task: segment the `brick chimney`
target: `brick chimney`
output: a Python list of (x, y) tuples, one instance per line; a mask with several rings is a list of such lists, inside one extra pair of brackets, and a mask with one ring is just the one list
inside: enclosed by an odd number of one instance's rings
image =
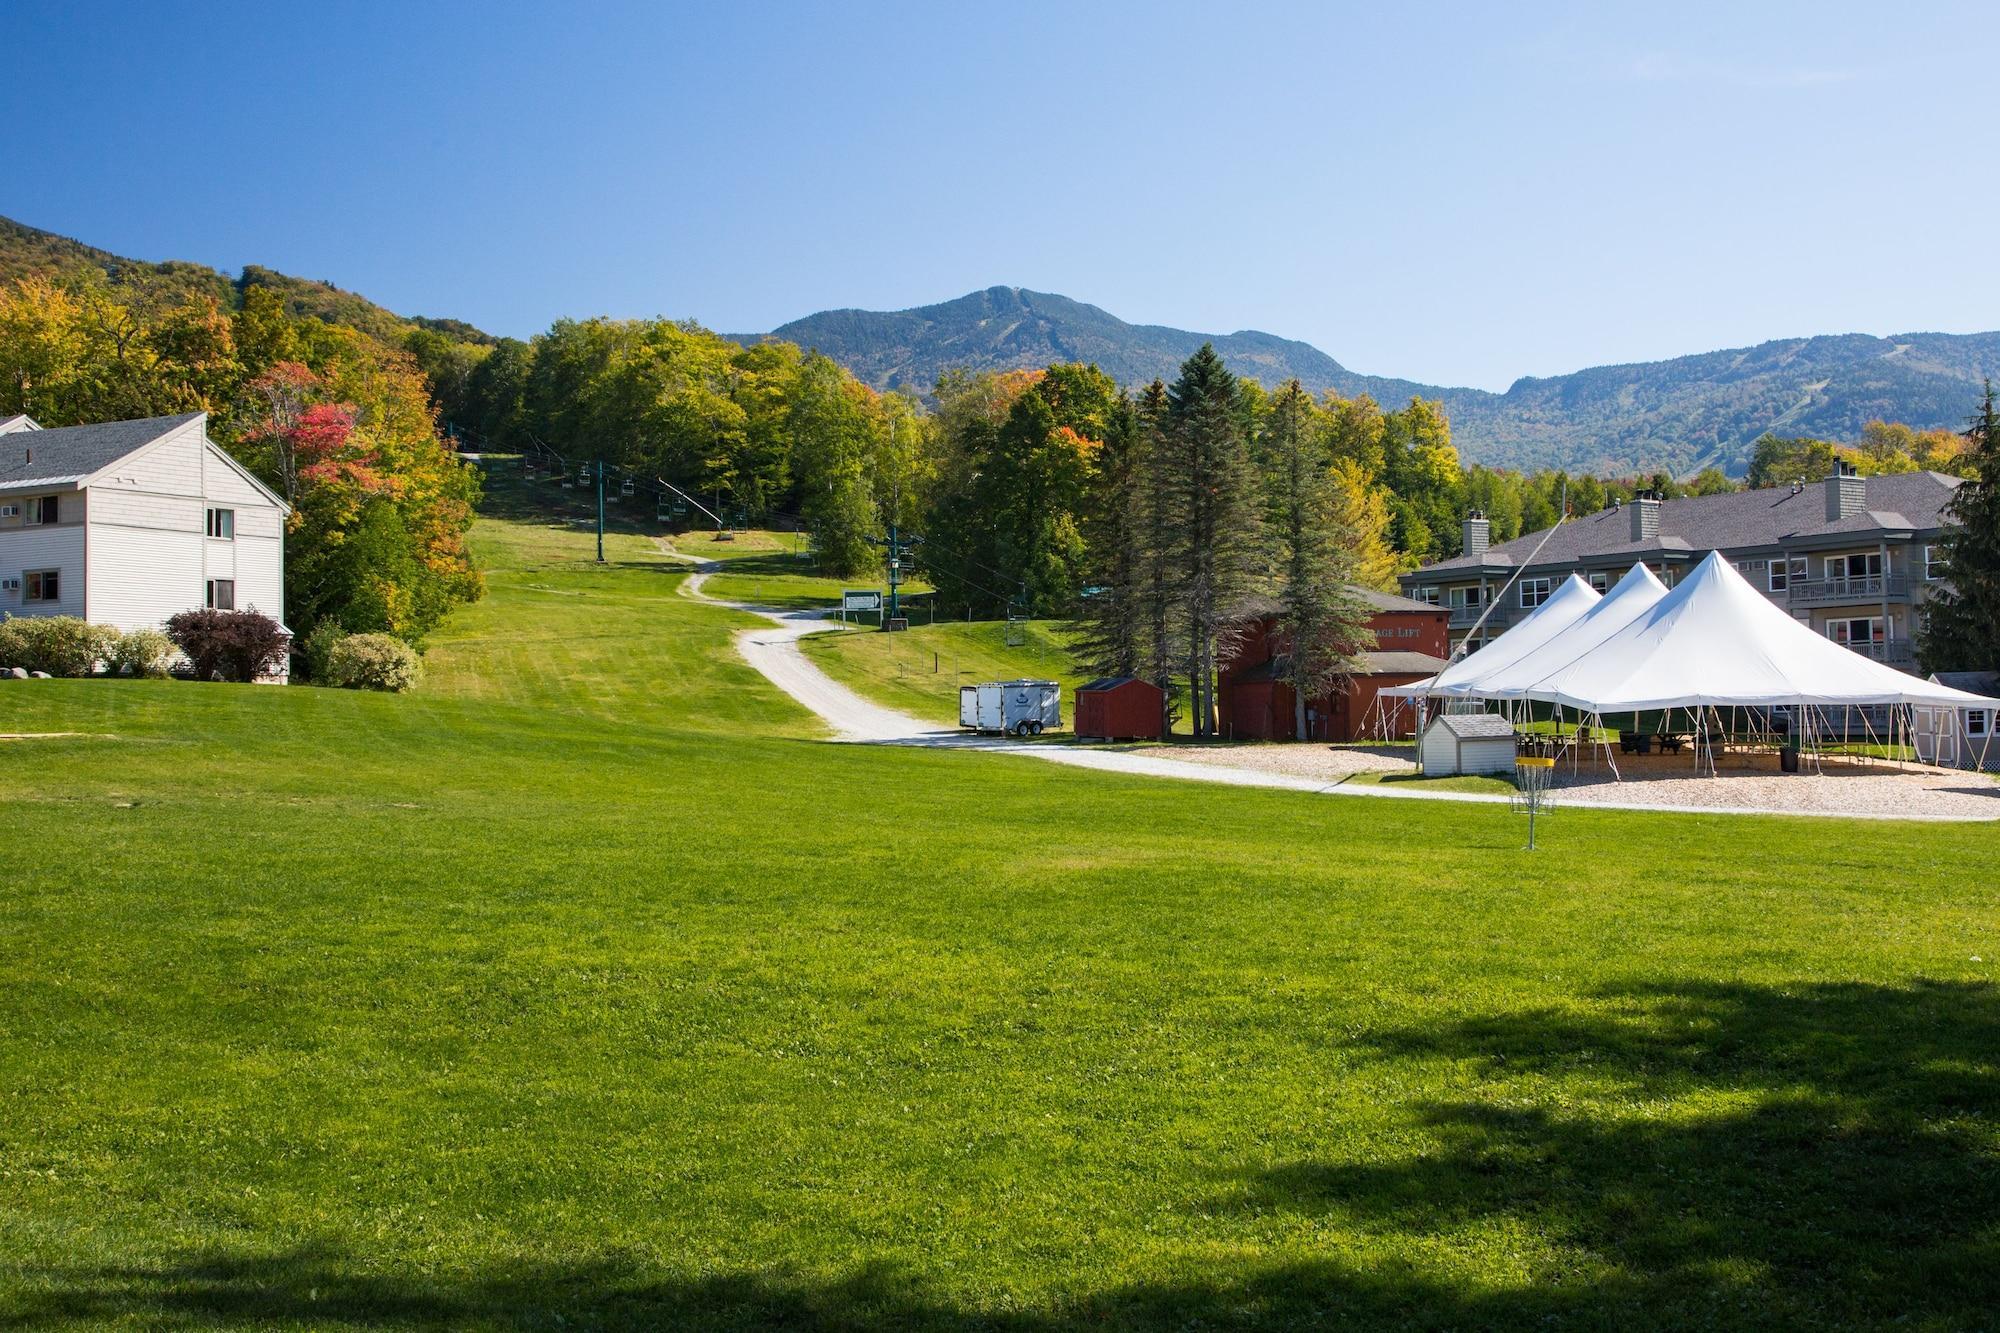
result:
[(1631, 540), (1636, 543), (1658, 537), (1660, 501), (1652, 492), (1642, 491), (1637, 493), (1628, 508)]
[(1490, 545), (1490, 521), (1478, 508), (1468, 511), (1462, 523), (1462, 553), (1466, 555), (1480, 555), (1487, 551)]
[(1836, 471), (1825, 480), (1825, 505), (1827, 522), (1833, 522), (1860, 514), (1866, 509), (1866, 483), (1851, 464), (1843, 461), (1836, 463)]

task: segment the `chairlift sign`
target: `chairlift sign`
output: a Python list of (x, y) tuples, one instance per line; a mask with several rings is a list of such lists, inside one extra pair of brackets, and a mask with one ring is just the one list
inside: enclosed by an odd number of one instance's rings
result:
[(882, 607), (882, 593), (878, 590), (844, 590), (842, 594), (842, 611), (849, 612), (880, 611)]

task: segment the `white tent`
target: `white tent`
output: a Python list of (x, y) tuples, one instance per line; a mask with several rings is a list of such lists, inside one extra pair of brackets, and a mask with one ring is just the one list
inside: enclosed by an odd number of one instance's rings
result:
[(1487, 674), (1512, 665), (1562, 633), (1600, 601), (1600, 595), (1574, 573), (1527, 616), (1496, 639), (1428, 679), (1379, 691), (1379, 696), (1403, 698), (1440, 697), (1479, 697), (1476, 682)]
[(1601, 716), (1658, 709), (1796, 706), (1810, 708), (1888, 705), (1991, 706), (1994, 701), (1907, 675), (1821, 636), (1758, 593), (1718, 553), (1712, 553), (1677, 586), (1623, 628), (1526, 689), (1523, 697)]
[(1529, 689), (1553, 673), (1571, 665), (1635, 621), (1668, 594), (1668, 590), (1643, 562), (1636, 562), (1609, 592), (1559, 633), (1515, 661), (1482, 673), (1468, 688), (1484, 699), (1517, 700), (1530, 698)]

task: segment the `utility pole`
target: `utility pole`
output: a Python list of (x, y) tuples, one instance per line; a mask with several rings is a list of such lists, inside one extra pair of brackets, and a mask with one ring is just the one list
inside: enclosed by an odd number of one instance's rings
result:
[(604, 563), (605, 499), (605, 465), (601, 458), (596, 461), (596, 502), (597, 506), (596, 523), (597, 563)]

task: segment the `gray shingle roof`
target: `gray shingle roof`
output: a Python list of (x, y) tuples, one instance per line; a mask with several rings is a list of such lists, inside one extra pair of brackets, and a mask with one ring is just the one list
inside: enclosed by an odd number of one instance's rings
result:
[[(1886, 531), (1926, 531), (1944, 526), (1944, 510), (1961, 480), (1930, 471), (1865, 478), (1865, 512), (1829, 523), (1823, 486), (1814, 482), (1796, 494), (1788, 487), (1768, 488), (1704, 497), (1688, 497), (1660, 502), (1658, 537), (1636, 542), (1631, 537), (1631, 516), (1627, 508), (1613, 508), (1574, 518), (1556, 529), (1532, 567), (1565, 566), (1587, 561), (1630, 562), (1653, 554), (1754, 548), (1843, 535), (1868, 535)], [(1483, 556), (1462, 556), (1423, 567), (1419, 575), (1494, 568), (1509, 569), (1529, 558), (1546, 529), (1490, 548)]]
[(1422, 652), (1407, 650), (1366, 651), (1362, 655), (1366, 674), (1413, 674), (1423, 676), (1431, 675), (1443, 670), (1449, 664), (1444, 660)]
[(198, 413), (0, 434), (0, 488), (73, 483), (95, 473), (166, 434), (203, 416)]
[(1351, 585), (1349, 590), (1367, 605), (1376, 611), (1397, 612), (1422, 612), (1435, 613), (1439, 611), (1439, 607), (1398, 595), (1356, 585)]
[(1512, 723), (1502, 715), (1483, 714), (1443, 714), (1435, 723), (1459, 738), (1474, 738), (1513, 737)]

